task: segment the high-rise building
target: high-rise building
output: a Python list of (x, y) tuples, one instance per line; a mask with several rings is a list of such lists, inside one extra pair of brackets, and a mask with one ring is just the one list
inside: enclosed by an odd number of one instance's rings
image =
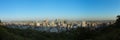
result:
[(37, 21), (36, 26), (40, 26), (40, 22), (39, 24)]
[(82, 21), (82, 27), (86, 27), (87, 26), (86, 21)]
[(53, 20), (50, 24), (51, 27), (55, 27), (56, 25), (54, 21)]

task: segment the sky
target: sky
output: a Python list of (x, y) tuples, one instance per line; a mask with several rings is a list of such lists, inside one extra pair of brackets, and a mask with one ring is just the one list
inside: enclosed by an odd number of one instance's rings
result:
[(0, 0), (0, 19), (3, 20), (31, 20), (36, 19), (34, 20), (39, 19), (46, 19), (44, 18), (53, 19), (59, 18), (61, 19), (78, 20), (78, 19), (81, 20), (112, 20), (116, 19), (116, 16), (120, 14), (120, 0)]

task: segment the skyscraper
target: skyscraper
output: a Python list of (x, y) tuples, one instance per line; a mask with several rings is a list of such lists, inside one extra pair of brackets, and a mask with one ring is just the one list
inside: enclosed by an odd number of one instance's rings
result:
[(82, 27), (86, 27), (87, 25), (86, 26), (86, 21), (82, 21)]

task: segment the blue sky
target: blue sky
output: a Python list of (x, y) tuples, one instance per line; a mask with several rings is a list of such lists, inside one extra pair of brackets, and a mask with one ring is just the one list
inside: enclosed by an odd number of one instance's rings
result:
[(46, 18), (51, 19), (61, 18), (66, 19), (77, 19), (84, 20), (82, 19), (87, 20), (99, 20), (97, 19), (102, 20), (110, 20), (115, 19), (116, 16), (120, 14), (120, 0), (0, 0), (0, 19), (3, 20), (27, 20), (31, 19), (29, 20), (36, 19), (42, 19)]

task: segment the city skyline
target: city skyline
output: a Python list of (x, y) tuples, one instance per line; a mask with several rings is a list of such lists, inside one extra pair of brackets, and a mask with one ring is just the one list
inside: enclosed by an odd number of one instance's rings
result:
[(115, 20), (117, 15), (119, 15), (120, 13), (120, 0), (0, 0), (0, 19), (3, 20), (27, 20), (46, 19), (46, 18), (51, 19), (58, 19), (56, 18), (64, 19), (68, 19), (77, 20), (75, 19), (82, 20)]

